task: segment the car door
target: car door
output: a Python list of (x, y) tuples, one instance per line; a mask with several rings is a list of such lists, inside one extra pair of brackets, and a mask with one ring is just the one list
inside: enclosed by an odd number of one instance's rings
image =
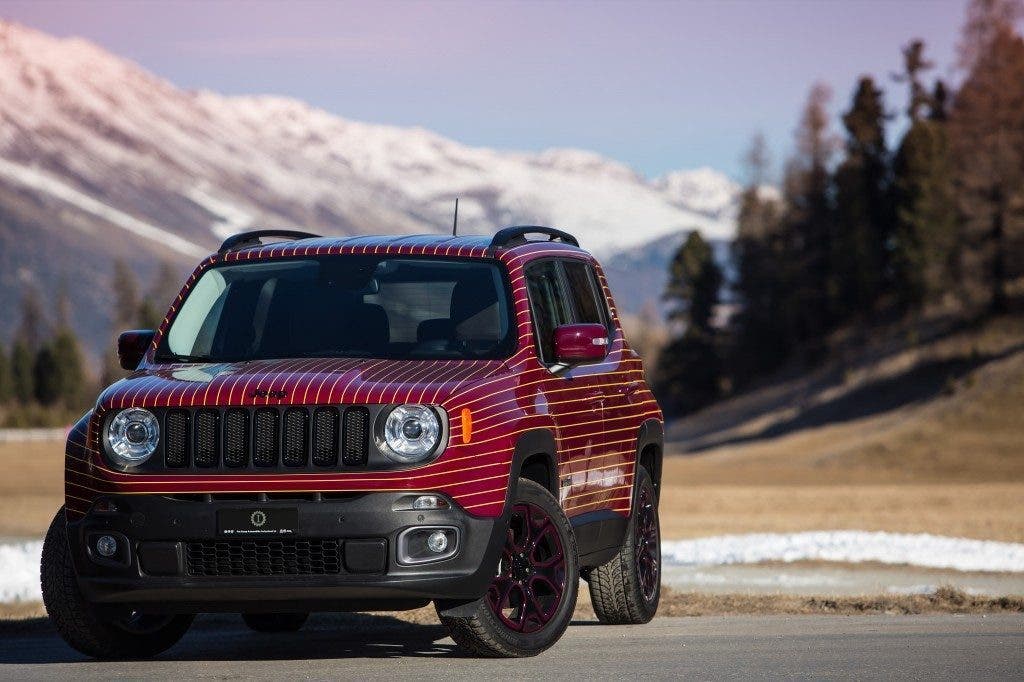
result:
[(573, 515), (573, 503), (587, 492), (588, 462), (599, 454), (605, 393), (599, 374), (589, 363), (567, 367), (556, 364), (554, 338), (557, 327), (575, 322), (576, 311), (561, 262), (555, 259), (545, 259), (529, 264), (526, 269), (527, 286), (534, 320), (538, 360), (549, 369), (549, 375), (544, 382), (544, 391), (548, 410), (558, 426), (558, 463), (561, 501), (569, 516)]
[(585, 373), (592, 391), (601, 395), (601, 418), (599, 423), (590, 423), (591, 441), (590, 454), (581, 467), (577, 466), (570, 506), (574, 513), (585, 513), (607, 508), (620, 495), (631, 468), (633, 446), (624, 430), (620, 384), (619, 359), (621, 353), (615, 352), (616, 340), (610, 314), (594, 268), (588, 261), (579, 259), (565, 259), (562, 264), (567, 288), (574, 310), (574, 322), (578, 324), (600, 324), (608, 330), (609, 354), (602, 360), (575, 367), (578, 376)]

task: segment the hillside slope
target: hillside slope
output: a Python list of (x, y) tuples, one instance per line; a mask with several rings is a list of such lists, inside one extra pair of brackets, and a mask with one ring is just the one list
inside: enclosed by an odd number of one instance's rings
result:
[(1024, 318), (1004, 316), (973, 329), (947, 330), (907, 326), (890, 329), (864, 347), (842, 353), (832, 362), (811, 373), (779, 380), (671, 424), (668, 434), (671, 452), (691, 455), (683, 473), (692, 483), (766, 482), (905, 483), (946, 482), (1024, 482)]
[[(713, 170), (679, 171), (651, 181), (622, 164), (590, 152), (567, 149), (522, 153), (465, 146), (426, 130), (352, 122), (294, 100), (270, 96), (226, 97), (215, 93), (186, 91), (81, 39), (58, 39), (16, 24), (0, 21), (0, 274), (0, 318), (13, 319), (19, 291), (25, 283), (36, 283), (48, 298), (62, 277), (80, 314), (74, 319), (94, 350), (109, 336), (109, 268), (113, 257), (126, 258), (143, 277), (158, 259), (169, 260), (183, 273), (227, 234), (250, 227), (299, 227), (328, 234), (441, 232), (450, 229), (453, 198), (459, 195), (461, 231), (487, 233), (502, 225), (518, 223), (552, 224), (577, 233), (585, 247), (607, 254), (683, 230), (698, 228), (714, 239), (732, 234), (737, 186)], [(13, 324), (0, 329), (0, 341), (9, 339)]]

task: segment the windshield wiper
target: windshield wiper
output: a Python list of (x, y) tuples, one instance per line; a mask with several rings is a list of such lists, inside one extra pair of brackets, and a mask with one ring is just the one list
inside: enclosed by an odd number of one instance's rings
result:
[(154, 358), (159, 362), (203, 363), (209, 363), (216, 361), (208, 356), (202, 356), (182, 355), (170, 353), (163, 353)]

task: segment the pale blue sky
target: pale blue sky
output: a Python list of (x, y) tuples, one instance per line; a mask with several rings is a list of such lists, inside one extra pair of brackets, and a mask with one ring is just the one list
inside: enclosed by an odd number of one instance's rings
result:
[(756, 129), (765, 132), (779, 167), (810, 84), (818, 78), (832, 85), (834, 112), (846, 106), (858, 75), (869, 72), (881, 80), (894, 112), (903, 108), (906, 92), (889, 77), (900, 65), (900, 47), (914, 37), (923, 38), (938, 66), (932, 75), (949, 76), (964, 10), (964, 0), (782, 0), (703, 2), (375, 2), (149, 2), (0, 0), (0, 15), (58, 35), (80, 35), (133, 60), (184, 88), (208, 88), (226, 93), (272, 93), (297, 97), (342, 116), (375, 122), (423, 126), (468, 144), (528, 150), (557, 146), (592, 149), (629, 164), (651, 177), (672, 169), (710, 165), (739, 178), (741, 155)]

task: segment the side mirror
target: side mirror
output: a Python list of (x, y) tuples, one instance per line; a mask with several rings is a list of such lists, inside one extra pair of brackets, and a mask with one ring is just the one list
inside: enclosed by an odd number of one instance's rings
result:
[(120, 366), (126, 370), (135, 370), (143, 358), (156, 333), (154, 330), (132, 330), (121, 333), (118, 339), (117, 350)]
[(557, 327), (555, 331), (555, 358), (558, 363), (567, 364), (600, 360), (606, 356), (609, 342), (607, 328), (599, 324), (571, 324)]

